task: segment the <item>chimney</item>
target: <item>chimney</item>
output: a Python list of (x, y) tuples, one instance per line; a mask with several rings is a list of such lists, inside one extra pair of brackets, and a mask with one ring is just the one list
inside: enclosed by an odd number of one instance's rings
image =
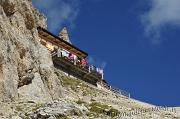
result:
[(69, 38), (68, 32), (66, 27), (65, 26), (59, 34), (59, 37), (68, 42), (71, 44), (72, 44)]

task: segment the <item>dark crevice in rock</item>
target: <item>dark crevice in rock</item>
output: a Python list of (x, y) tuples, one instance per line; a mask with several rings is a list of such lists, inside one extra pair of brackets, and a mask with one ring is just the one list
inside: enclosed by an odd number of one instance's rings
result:
[(34, 79), (34, 73), (33, 75), (32, 71), (29, 71), (27, 75), (20, 77), (18, 85), (18, 88), (22, 87), (22, 86), (31, 84), (33, 79)]
[(32, 30), (35, 26), (35, 22), (33, 16), (30, 14), (26, 13), (25, 16), (25, 24), (27, 29)]
[(11, 3), (11, 2), (7, 0), (3, 2), (2, 5), (3, 8), (6, 15), (6, 16), (10, 16), (14, 14), (15, 12), (15, 4)]
[(26, 49), (22, 48), (21, 48), (19, 52), (21, 60), (22, 59), (24, 58), (26, 53)]

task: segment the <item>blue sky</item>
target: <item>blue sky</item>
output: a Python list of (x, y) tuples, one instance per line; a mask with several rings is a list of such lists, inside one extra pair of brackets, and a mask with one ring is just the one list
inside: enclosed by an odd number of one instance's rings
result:
[(180, 62), (180, 39), (179, 41), (180, 33), (180, 0), (115, 0), (111, 1), (107, 0), (37, 0), (32, 0), (35, 6), (48, 17), (49, 30), (54, 33), (57, 34), (63, 26), (67, 26), (70, 33), (71, 41), (78, 47), (89, 53), (89, 58), (90, 62), (104, 68), (105, 70), (105, 79), (114, 86), (130, 92), (133, 98), (157, 105), (166, 106), (180, 106)]

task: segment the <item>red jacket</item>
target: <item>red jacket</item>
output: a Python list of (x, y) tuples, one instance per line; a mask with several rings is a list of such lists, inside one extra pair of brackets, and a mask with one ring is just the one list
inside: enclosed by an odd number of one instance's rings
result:
[(82, 66), (83, 65), (86, 65), (87, 64), (86, 59), (83, 58), (81, 61)]

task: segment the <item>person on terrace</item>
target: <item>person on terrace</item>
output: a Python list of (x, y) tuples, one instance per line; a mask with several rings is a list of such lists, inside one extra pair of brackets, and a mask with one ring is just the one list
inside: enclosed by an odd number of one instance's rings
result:
[(85, 58), (82, 58), (81, 63), (82, 67), (85, 68), (87, 64), (87, 62)]
[(74, 62), (74, 54), (70, 53), (69, 52), (69, 57), (68, 57), (71, 62)]
[(78, 58), (75, 54), (74, 56), (74, 65), (77, 65), (78, 59)]

